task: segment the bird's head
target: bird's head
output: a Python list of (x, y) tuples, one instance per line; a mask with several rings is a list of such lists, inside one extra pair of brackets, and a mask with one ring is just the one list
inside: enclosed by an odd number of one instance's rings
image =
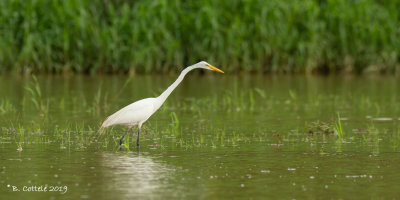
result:
[(213, 70), (221, 73), (225, 73), (223, 71), (219, 69), (204, 61), (202, 61), (200, 62), (195, 64), (196, 69), (197, 68), (201, 68), (209, 70)]

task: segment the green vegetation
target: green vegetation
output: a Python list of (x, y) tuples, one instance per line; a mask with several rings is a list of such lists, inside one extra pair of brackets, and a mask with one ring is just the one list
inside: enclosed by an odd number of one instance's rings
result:
[(36, 108), (39, 112), (47, 112), (48, 108), (48, 107), (45, 103), (43, 98), (39, 82), (35, 76), (32, 76), (34, 83), (25, 86), (25, 88), (31, 95), (31, 101)]
[(10, 113), (14, 113), (16, 110), (14, 106), (12, 104), (8, 99), (1, 99), (0, 102), (0, 114)]
[[(373, 152), (379, 152), (379, 145), (380, 141), (390, 142), (391, 148), (397, 151), (400, 147), (399, 136), (400, 130), (396, 124), (396, 119), (390, 119), (395, 125), (395, 130), (379, 129), (374, 125), (375, 121), (371, 118), (368, 125), (363, 124), (349, 132), (349, 127), (343, 126), (339, 114), (330, 116), (327, 120), (306, 120), (304, 125), (290, 131), (284, 130), (269, 130), (253, 128), (242, 131), (218, 125), (218, 121), (211, 121), (204, 117), (220, 113), (224, 115), (254, 116), (267, 111), (268, 115), (274, 110), (280, 112), (280, 115), (291, 114), (300, 110), (309, 113), (317, 113), (321, 110), (335, 110), (339, 107), (349, 106), (354, 108), (353, 112), (366, 114), (375, 112), (374, 108), (378, 105), (384, 108), (378, 99), (372, 99), (365, 96), (361, 97), (351, 96), (347, 98), (337, 98), (337, 96), (313, 96), (309, 99), (302, 98), (303, 94), (297, 93), (293, 90), (289, 90), (284, 99), (279, 101), (266, 96), (266, 90), (258, 87), (239, 90), (235, 82), (232, 90), (222, 93), (215, 93), (203, 98), (193, 98), (177, 100), (172, 96), (158, 113), (159, 119), (149, 120), (143, 127), (143, 148), (161, 149), (170, 148), (181, 148), (186, 149), (235, 147), (245, 144), (262, 144), (266, 143), (278, 147), (282, 145), (294, 146), (305, 143), (317, 146), (321, 143), (333, 142), (335, 150), (341, 151), (348, 145), (356, 143), (362, 145), (373, 147)], [(120, 136), (125, 132), (125, 127), (107, 128), (105, 134), (99, 134), (99, 124), (103, 118), (99, 118), (119, 106), (111, 107), (109, 95), (103, 89), (102, 84), (95, 88), (92, 97), (93, 102), (80, 95), (75, 96), (63, 95), (55, 97), (43, 95), (43, 86), (34, 75), (24, 89), (24, 96), (18, 101), (11, 101), (6, 97), (0, 101), (0, 113), (7, 125), (1, 127), (0, 134), (0, 144), (15, 142), (15, 148), (20, 151), (33, 144), (57, 144), (61, 150), (84, 150), (90, 148), (113, 150), (118, 150)], [(50, 120), (56, 116), (68, 114), (69, 112), (78, 114), (87, 113), (87, 117), (93, 116), (97, 117), (96, 123), (90, 122), (86, 124), (80, 122), (67, 122), (56, 123)], [(131, 145), (135, 141), (137, 129), (133, 129), (126, 137), (123, 147), (128, 151), (136, 151)], [(29, 122), (14, 117), (21, 113), (21, 110), (30, 110), (31, 115), (42, 117)], [(398, 111), (398, 104), (390, 102), (393, 106), (384, 110)], [(192, 120), (187, 121), (188, 117), (198, 119), (194, 124)], [(326, 154), (326, 149), (320, 149), (321, 154)], [(122, 94), (121, 89), (115, 94)], [(166, 120), (162, 125), (157, 123)], [(22, 105), (18, 110), (17, 105)], [(55, 108), (57, 112), (51, 111)], [(342, 133), (346, 130), (346, 134)]]
[[(344, 136), (342, 132), (337, 132), (337, 137), (332, 134), (332, 131), (341, 128), (340, 124), (333, 128), (329, 123), (317, 121), (310, 122), (310, 125), (288, 132), (265, 132), (265, 130), (255, 131), (251, 133), (238, 133), (234, 130), (226, 130), (210, 125), (200, 128), (186, 126), (184, 130), (177, 131), (171, 128), (176, 125), (176, 119), (171, 118), (171, 120), (162, 130), (149, 126), (144, 126), (144, 132), (141, 136), (143, 144), (141, 148), (148, 149), (173, 149), (177, 148), (184, 149), (214, 148), (235, 147), (247, 144), (277, 146), (286, 145), (290, 147), (294, 147), (305, 144), (310, 144), (309, 148), (313, 149), (313, 145), (317, 146), (321, 143), (329, 144), (333, 144), (332, 149), (336, 146), (337, 150), (342, 151), (343, 145), (350, 149), (352, 145), (363, 145), (372, 152), (379, 152), (379, 143), (382, 141), (395, 151), (398, 152), (400, 148), (399, 138), (400, 128), (393, 130), (389, 134), (387, 129), (378, 129), (373, 126), (363, 129), (358, 129), (348, 135)], [(21, 152), (25, 148), (31, 145), (58, 145), (60, 150), (72, 150), (85, 151), (88, 149), (95, 149), (119, 151), (119, 139), (126, 129), (121, 127), (108, 129), (106, 134), (98, 135), (98, 127), (81, 123), (57, 125), (55, 126), (33, 124), (29, 125), (25, 125), (18, 123), (16, 127), (12, 126), (8, 128), (4, 127), (0, 130), (0, 144), (6, 144), (11, 143), (15, 144), (16, 150)], [(130, 148), (136, 143), (136, 129), (132, 129), (126, 136), (125, 142), (122, 145), (126, 151), (136, 151), (136, 148)], [(317, 132), (310, 133), (310, 128)], [(134, 140), (129, 139), (133, 135)]]
[(341, 122), (340, 114), (338, 112), (338, 116), (337, 123), (336, 123), (334, 128), (336, 135), (340, 138), (338, 139), (343, 140), (343, 136), (344, 136), (342, 127)]
[(326, 135), (330, 135), (334, 133), (335, 129), (331, 124), (324, 122), (319, 121), (315, 121), (308, 124), (306, 125), (306, 129), (308, 134), (313, 135), (320, 135), (324, 134)]
[(53, 1), (41, 0), (34, 1), (14, 0), (0, 1), (0, 72), (34, 73), (106, 73), (135, 72), (142, 73), (179, 71), (183, 66), (201, 60), (206, 60), (231, 73), (240, 71), (251, 72), (295, 72), (299, 73), (344, 71), (359, 73), (369, 71), (396, 73), (400, 72), (400, 15), (398, 11), (400, 1), (394, 0), (381, 1), (375, 0), (364, 0), (354, 1), (336, 0), (320, 1), (316, 0), (294, 1), (273, 0), (269, 1), (252, 0), (218, 1), (207, 0), (197, 1), (160, 0), (152, 1), (129, 1), (113, 0), (103, 1), (57, 0)]

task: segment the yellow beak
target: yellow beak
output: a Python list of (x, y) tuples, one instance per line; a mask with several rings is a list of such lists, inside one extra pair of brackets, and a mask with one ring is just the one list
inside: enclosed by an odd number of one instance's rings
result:
[(225, 73), (223, 71), (209, 64), (206, 64), (207, 66), (216, 71), (221, 73)]

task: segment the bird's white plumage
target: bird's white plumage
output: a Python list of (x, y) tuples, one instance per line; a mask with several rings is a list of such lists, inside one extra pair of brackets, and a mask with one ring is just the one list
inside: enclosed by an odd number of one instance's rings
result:
[(144, 123), (156, 110), (153, 108), (155, 108), (154, 103), (155, 105), (156, 98), (147, 98), (135, 102), (126, 106), (107, 118), (102, 124), (102, 128), (115, 125), (125, 125), (129, 127)]
[[(180, 83), (183, 79), (186, 74), (190, 71), (197, 68), (201, 68), (209, 70), (214, 70), (219, 72), (224, 73), (224, 72), (217, 68), (216, 68), (206, 62), (202, 61), (184, 69), (179, 76), (175, 82), (171, 85), (159, 96), (155, 98), (148, 98), (140, 100), (126, 106), (110, 116), (104, 121), (101, 127), (102, 129), (110, 126), (117, 125), (124, 125), (130, 128), (133, 126), (138, 125), (139, 131), (140, 129), (142, 124), (152, 116), (161, 106), (172, 92)], [(120, 139), (120, 144), (122, 144), (123, 139), (126, 134)], [(139, 146), (139, 132), (138, 133), (137, 145)]]

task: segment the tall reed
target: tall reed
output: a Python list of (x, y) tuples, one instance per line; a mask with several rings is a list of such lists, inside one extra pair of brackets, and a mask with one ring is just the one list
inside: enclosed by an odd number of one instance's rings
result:
[(103, 1), (57, 0), (52, 1), (44, 0), (29, 1), (21, 0), (5, 0), (0, 2), (0, 72), (101, 73), (115, 73), (133, 71), (141, 73), (178, 71), (182, 66), (202, 60), (209, 61), (229, 72), (320, 72), (350, 71), (354, 72), (377, 71), (393, 73), (400, 70), (400, 15), (398, 11), (400, 0), (360, 0), (356, 1), (336, 0), (321, 1), (317, 0), (292, 1), (286, 0), (243, 0), (221, 1), (206, 0), (198, 1), (160, 0), (149, 1), (141, 0), (134, 1), (108, 0)]

